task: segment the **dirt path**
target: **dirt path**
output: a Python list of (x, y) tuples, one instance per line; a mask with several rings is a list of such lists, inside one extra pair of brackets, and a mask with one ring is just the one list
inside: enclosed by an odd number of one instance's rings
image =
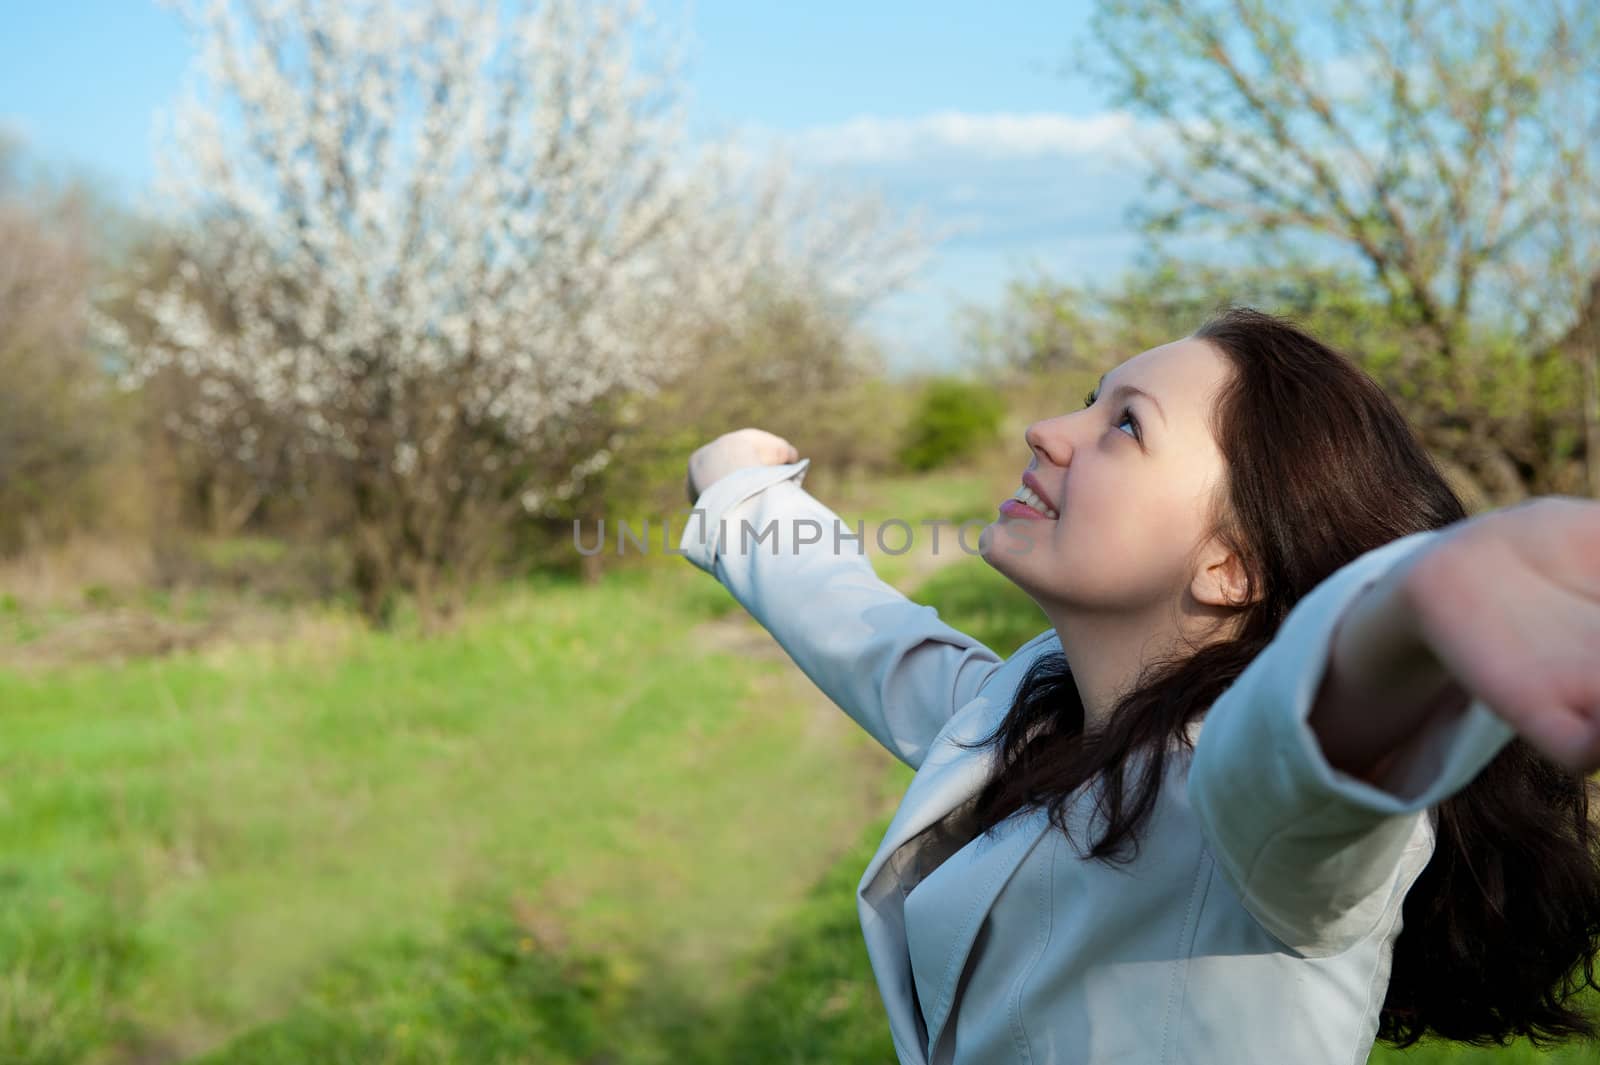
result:
[[(857, 792), (849, 825), (840, 826), (836, 844), (824, 852), (794, 856), (812, 869), (798, 872), (801, 878), (822, 876), (855, 847), (868, 826), (891, 815), (901, 800), (904, 782), (896, 775), (902, 764), (862, 730), (799, 669), (773, 637), (739, 605), (724, 615), (697, 625), (690, 633), (691, 646), (774, 664), (757, 681), (748, 698), (750, 705), (779, 712), (804, 714), (803, 744), (838, 752), (847, 782)], [(893, 586), (911, 596), (932, 574), (961, 556), (958, 552), (924, 550), (920, 542), (914, 546), (915, 557), (901, 560), (910, 563)], [(747, 982), (758, 977), (754, 971), (724, 990), (731, 1000), (748, 991)]]

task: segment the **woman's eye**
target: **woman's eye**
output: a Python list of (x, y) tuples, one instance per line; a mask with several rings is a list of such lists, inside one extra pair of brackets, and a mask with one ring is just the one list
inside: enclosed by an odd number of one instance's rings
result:
[[(1125, 407), (1118, 421), (1113, 425), (1118, 428), (1124, 424), (1130, 424), (1132, 432), (1127, 433), (1142, 443), (1142, 432), (1137, 418), (1130, 407)], [(1092, 392), (1085, 397), (1085, 409), (1092, 407), (1097, 400), (1097, 395)]]

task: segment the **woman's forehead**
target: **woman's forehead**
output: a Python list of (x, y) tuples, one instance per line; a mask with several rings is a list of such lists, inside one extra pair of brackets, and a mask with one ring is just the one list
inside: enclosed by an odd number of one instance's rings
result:
[(1211, 395), (1229, 374), (1230, 368), (1224, 356), (1210, 343), (1190, 337), (1146, 350), (1116, 366), (1102, 378), (1101, 387), (1110, 389), (1129, 384), (1151, 393), (1166, 407), (1169, 402), (1175, 407), (1181, 405), (1203, 408), (1208, 406)]

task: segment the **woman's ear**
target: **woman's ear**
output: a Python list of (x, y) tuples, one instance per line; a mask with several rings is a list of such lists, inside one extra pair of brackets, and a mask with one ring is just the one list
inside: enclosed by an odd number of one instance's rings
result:
[(1248, 577), (1243, 561), (1219, 539), (1213, 538), (1202, 553), (1191, 586), (1191, 594), (1198, 602), (1214, 607), (1238, 609), (1249, 605), (1259, 598), (1259, 594), (1252, 594)]

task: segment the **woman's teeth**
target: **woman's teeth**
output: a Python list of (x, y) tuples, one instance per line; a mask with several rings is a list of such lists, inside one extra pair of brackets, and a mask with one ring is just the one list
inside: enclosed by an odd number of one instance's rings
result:
[(1025, 485), (1021, 485), (1014, 494), (1014, 498), (1051, 518), (1058, 518), (1059, 514), (1045, 503), (1038, 495)]

